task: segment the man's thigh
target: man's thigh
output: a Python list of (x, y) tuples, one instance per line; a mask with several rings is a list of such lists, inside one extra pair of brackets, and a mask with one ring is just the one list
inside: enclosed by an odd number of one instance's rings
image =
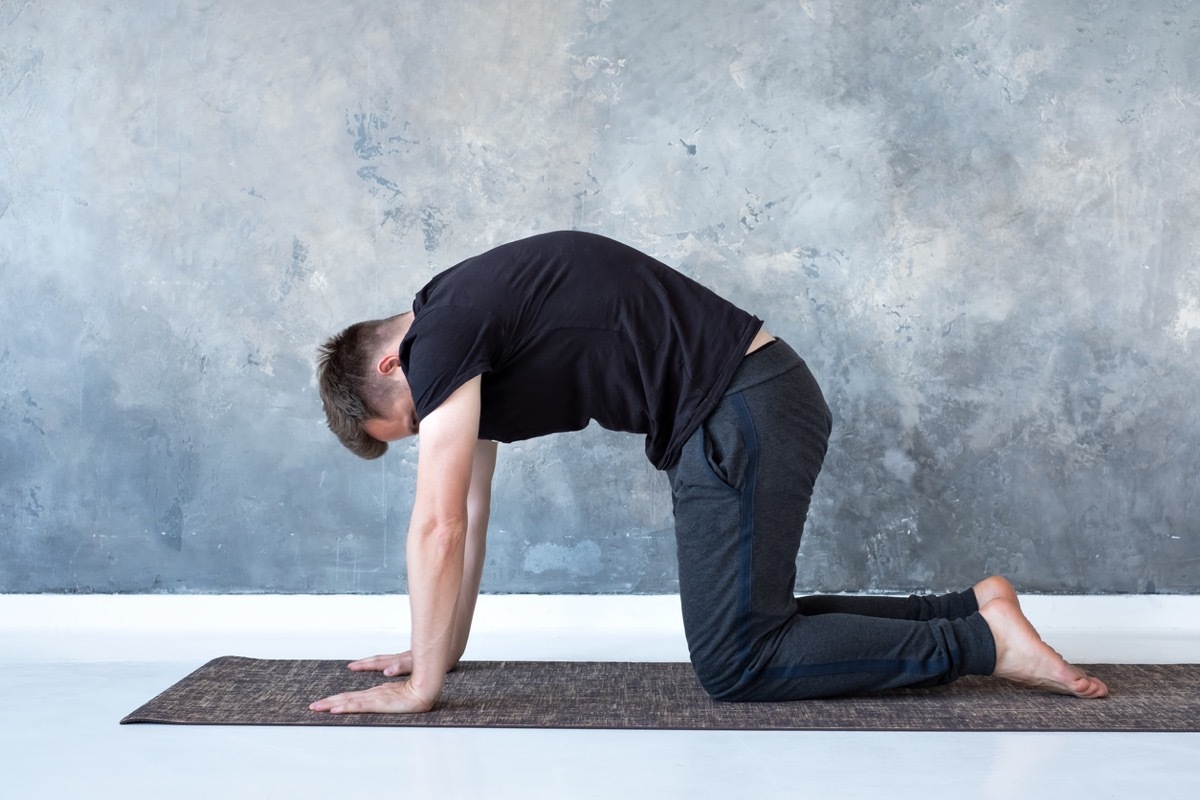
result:
[(794, 614), (795, 562), (812, 493), (826, 449), (830, 423), (829, 411), (808, 369), (800, 361), (797, 369), (726, 396), (685, 446), (671, 477), (675, 504), (680, 587), (685, 626), (694, 663), (725, 663), (730, 671), (748, 657), (755, 641)]

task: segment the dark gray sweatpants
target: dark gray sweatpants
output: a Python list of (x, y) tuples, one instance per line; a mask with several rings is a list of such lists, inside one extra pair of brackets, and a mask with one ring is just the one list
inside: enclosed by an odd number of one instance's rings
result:
[(777, 341), (743, 359), (723, 399), (684, 446), (678, 463), (668, 471), (674, 502), (682, 610), (692, 662), (703, 687), (716, 699), (738, 701), (799, 699), (949, 682), (965, 674), (992, 674), (995, 660), (994, 641), (970, 591), (941, 596), (899, 598), (835, 596), (795, 598), (796, 559), (813, 489), (825, 455), (832, 419), (818, 385), (801, 358), (784, 341)]

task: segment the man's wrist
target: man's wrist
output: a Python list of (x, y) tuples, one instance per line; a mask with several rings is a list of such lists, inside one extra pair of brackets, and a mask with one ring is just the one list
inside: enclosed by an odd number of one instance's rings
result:
[(415, 666), (409, 681), (410, 687), (414, 694), (432, 704), (437, 700), (440, 695), (444, 682), (445, 673), (440, 671), (431, 671), (427, 669), (418, 670)]

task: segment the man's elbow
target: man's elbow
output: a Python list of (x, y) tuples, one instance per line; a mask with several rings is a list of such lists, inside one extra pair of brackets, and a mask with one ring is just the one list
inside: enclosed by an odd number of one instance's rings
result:
[(465, 515), (446, 515), (431, 519), (413, 527), (410, 533), (410, 541), (424, 549), (440, 555), (447, 555), (461, 551), (466, 537), (467, 519)]

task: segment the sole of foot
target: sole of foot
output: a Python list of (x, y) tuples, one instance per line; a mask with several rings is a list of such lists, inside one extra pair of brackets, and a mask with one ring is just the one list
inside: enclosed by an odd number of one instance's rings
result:
[(982, 605), (980, 611), (991, 629), (996, 644), (997, 658), (993, 675), (1033, 688), (1090, 699), (1098, 699), (1107, 696), (1107, 686), (1099, 679), (1088, 675), (1082, 670), (1068, 663), (1063, 657), (1042, 641), (1036, 630), (1023, 613), (1015, 600), (1000, 596), (992, 599)]

